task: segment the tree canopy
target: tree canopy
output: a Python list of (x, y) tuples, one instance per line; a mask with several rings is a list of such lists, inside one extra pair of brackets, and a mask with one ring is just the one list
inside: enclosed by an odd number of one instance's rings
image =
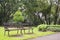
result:
[[(48, 24), (60, 24), (58, 23), (60, 19), (59, 14), (60, 6), (59, 8), (60, 3), (59, 5), (60, 0), (56, 1), (58, 0), (1, 0), (0, 3), (0, 19), (1, 25), (3, 22), (7, 22), (7, 21), (12, 19), (16, 21), (17, 19), (18, 23), (20, 21), (28, 20), (31, 21), (36, 25), (45, 23)], [(12, 13), (13, 15), (11, 18)], [(41, 12), (42, 14), (42, 15), (40, 14)], [(41, 15), (42, 17), (39, 16)], [(19, 10), (18, 11), (18, 9), (19, 9)], [(21, 13), (22, 13), (22, 14), (21, 15)], [(22, 15), (23, 15), (23, 16), (22, 17)]]

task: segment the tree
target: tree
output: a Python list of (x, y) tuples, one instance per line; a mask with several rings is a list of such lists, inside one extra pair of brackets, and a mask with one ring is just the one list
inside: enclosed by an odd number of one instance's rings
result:
[[(59, 18), (59, 1), (56, 2), (58, 3), (52, 2), (55, 0), (3, 0), (0, 4), (0, 19), (1, 25), (3, 22), (7, 22), (9, 20), (13, 18), (13, 15), (11, 18), (11, 14), (15, 15), (15, 14), (18, 9), (22, 11), (23, 12), (22, 15), (25, 16), (26, 21), (27, 19), (31, 21), (36, 25), (45, 23), (50, 24), (52, 24), (53, 21), (53, 24), (56, 24), (58, 22)], [(40, 13), (42, 13), (42, 17), (40, 17)], [(56, 4), (57, 4), (57, 5), (56, 6)], [(16, 15), (17, 15), (17, 14), (16, 13)], [(52, 17), (51, 18), (51, 16), (52, 16)], [(54, 20), (52, 20), (52, 19), (53, 19)]]
[[(35, 24), (39, 24), (41, 23), (44, 22), (40, 19), (40, 16), (38, 16), (40, 11), (41, 12), (42, 12), (47, 9), (49, 5), (47, 0), (22, 0), (21, 2), (25, 5), (26, 11), (25, 11), (29, 16), (30, 20)], [(36, 11), (38, 15), (35, 15)], [(45, 13), (47, 12), (43, 13), (43, 14), (47, 14)], [(44, 2), (43, 3), (43, 1), (44, 1)], [(41, 21), (42, 21), (42, 22), (41, 22)]]
[(15, 0), (3, 0), (0, 4), (0, 20), (1, 24), (4, 22), (6, 22), (12, 18), (10, 16), (13, 12), (13, 14), (17, 11), (20, 6), (19, 2), (21, 1)]

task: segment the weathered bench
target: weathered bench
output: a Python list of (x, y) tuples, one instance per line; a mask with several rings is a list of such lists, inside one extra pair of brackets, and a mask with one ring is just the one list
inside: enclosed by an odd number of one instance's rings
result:
[(32, 26), (29, 25), (25, 23), (18, 23), (20, 24), (12, 23), (4, 23), (4, 30), (5, 28), (4, 34), (4, 36), (7, 30), (8, 32), (8, 36), (10, 31), (14, 31), (17, 30), (17, 31), (17, 35), (19, 31), (18, 30), (21, 30), (21, 34), (22, 34), (22, 30), (24, 30), (24, 34), (26, 29), (27, 30), (30, 32), (30, 29), (32, 29), (32, 33), (33, 33), (33, 29)]
[(21, 27), (23, 27), (22, 31), (23, 29), (25, 34), (25, 30), (28, 30), (29, 33), (31, 28), (33, 34), (33, 24), (25, 23), (21, 23)]

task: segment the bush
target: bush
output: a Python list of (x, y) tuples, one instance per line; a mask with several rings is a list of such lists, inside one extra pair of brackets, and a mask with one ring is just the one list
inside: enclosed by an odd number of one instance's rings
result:
[(45, 24), (40, 24), (42, 25), (38, 25), (38, 30), (41, 31), (46, 31), (47, 29), (47, 25)]
[(42, 25), (38, 25), (38, 30), (41, 31), (47, 31), (45, 30), (56, 32), (60, 32), (60, 25), (52, 25), (40, 24)]
[(13, 16), (13, 20), (16, 22), (23, 22), (24, 20), (24, 16), (22, 16), (22, 11), (21, 13), (19, 9), (17, 12), (16, 10), (16, 12)]
[(48, 28), (47, 29), (51, 31), (58, 32), (60, 31), (60, 25), (48, 25)]

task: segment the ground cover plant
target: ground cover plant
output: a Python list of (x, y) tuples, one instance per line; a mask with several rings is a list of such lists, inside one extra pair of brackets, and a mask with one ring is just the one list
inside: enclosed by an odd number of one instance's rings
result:
[(49, 27), (49, 24), (47, 29), (51, 31), (58, 32), (60, 32), (60, 25), (50, 25)]
[(47, 31), (47, 30), (55, 32), (60, 32), (60, 25), (49, 25), (45, 24), (41, 24), (37, 26), (38, 30), (41, 31)]

